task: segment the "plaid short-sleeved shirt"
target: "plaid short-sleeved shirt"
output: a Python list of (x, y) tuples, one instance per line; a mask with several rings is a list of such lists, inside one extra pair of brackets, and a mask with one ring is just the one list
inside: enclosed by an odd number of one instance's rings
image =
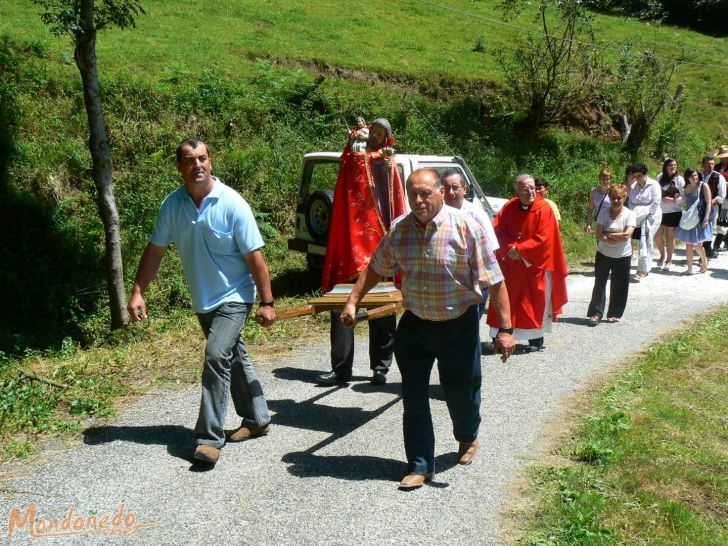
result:
[(463, 314), (471, 305), (478, 304), (482, 299), (481, 287), (489, 286), (503, 280), (503, 276), (482, 228), (471, 218), (459, 210), (444, 205), (437, 215), (424, 227), (419, 224), (411, 213), (401, 217), (394, 222), (389, 233), (381, 242), (372, 257), (370, 267), (383, 276), (402, 274), (402, 290), (404, 307), (422, 319), (435, 321), (450, 320)]

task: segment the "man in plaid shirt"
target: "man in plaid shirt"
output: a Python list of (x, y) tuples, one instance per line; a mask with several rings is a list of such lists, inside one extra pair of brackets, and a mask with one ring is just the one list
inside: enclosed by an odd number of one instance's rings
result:
[(404, 312), (395, 335), (395, 356), (401, 373), (404, 414), (404, 439), (409, 471), (400, 483), (401, 490), (421, 487), (434, 473), (434, 434), (429, 405), (429, 379), (432, 366), (437, 358), (440, 379), (452, 421), (455, 438), (459, 441), (458, 464), (470, 465), (477, 451), (480, 416), (481, 357), (477, 307), (482, 298), (482, 289), (490, 287), (491, 301), (499, 316), (501, 328), (493, 345), (504, 361), (512, 354), (515, 344), (511, 334), (509, 301), (502, 274), (481, 226), (467, 215), (444, 204), (439, 175), (435, 169), (417, 169), (407, 179), (406, 190), (411, 212), (399, 218), (377, 248), (368, 267), (355, 285), (342, 313), (342, 323), (349, 328), (354, 326), (357, 306), (363, 296), (383, 278), (401, 273)]

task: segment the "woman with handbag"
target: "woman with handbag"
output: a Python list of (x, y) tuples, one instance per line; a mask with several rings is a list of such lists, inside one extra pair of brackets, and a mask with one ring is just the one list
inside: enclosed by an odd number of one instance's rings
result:
[(589, 326), (596, 326), (602, 319), (606, 301), (606, 284), (611, 275), (609, 306), (607, 312), (607, 322), (618, 322), (625, 309), (628, 295), (631, 257), (631, 236), (636, 224), (635, 213), (623, 205), (629, 193), (626, 185), (619, 184), (609, 187), (610, 207), (602, 210), (597, 218), (596, 229), (597, 250), (595, 258), (595, 281), (592, 296), (587, 313)]
[(605, 167), (600, 171), (599, 178), (599, 185), (591, 189), (588, 201), (588, 207), (586, 221), (584, 231), (588, 234), (592, 233), (592, 226), (602, 209), (607, 209), (611, 206), (608, 194), (612, 177), (612, 173), (610, 167)]
[(705, 250), (701, 243), (712, 240), (712, 229), (710, 223), (710, 212), (712, 207), (707, 206), (712, 200), (711, 192), (707, 184), (700, 181), (697, 171), (689, 167), (684, 174), (685, 187), (682, 193), (688, 208), (683, 214), (679, 225), (676, 229), (676, 238), (686, 243), (686, 252), (687, 268), (681, 275), (693, 275), (693, 250), (697, 251), (700, 259), (700, 266), (699, 273), (705, 273), (707, 269), (707, 258)]
[(675, 243), (675, 230), (679, 223), (682, 214), (680, 193), (685, 185), (684, 179), (677, 172), (678, 166), (676, 160), (669, 158), (664, 161), (661, 174), (656, 179), (661, 188), (662, 200), (661, 204), (662, 212), (662, 222), (656, 233), (654, 240), (660, 255), (658, 266), (662, 271), (670, 271)]

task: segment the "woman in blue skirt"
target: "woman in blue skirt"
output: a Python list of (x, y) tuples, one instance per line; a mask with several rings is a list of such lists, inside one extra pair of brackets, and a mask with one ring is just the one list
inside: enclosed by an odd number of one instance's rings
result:
[(683, 193), (683, 197), (688, 209), (699, 199), (698, 208), (699, 220), (697, 226), (687, 230), (678, 225), (675, 234), (676, 238), (686, 243), (687, 270), (680, 275), (693, 275), (693, 250), (697, 250), (700, 260), (700, 273), (705, 273), (707, 269), (707, 258), (702, 243), (706, 241), (712, 241), (712, 230), (709, 221), (711, 207), (705, 205), (711, 203), (712, 197), (708, 185), (700, 181), (696, 170), (688, 168), (684, 174), (685, 186)]

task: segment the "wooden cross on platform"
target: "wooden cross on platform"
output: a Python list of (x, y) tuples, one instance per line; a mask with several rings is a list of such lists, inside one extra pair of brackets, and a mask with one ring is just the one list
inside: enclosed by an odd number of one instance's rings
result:
[[(402, 295), (392, 282), (380, 282), (364, 296), (357, 307), (367, 309), (356, 314), (356, 321), (378, 318), (402, 311)], [(354, 285), (350, 284), (337, 284), (331, 291), (321, 296), (310, 299), (307, 305), (281, 312), (276, 315), (277, 320), (311, 315), (324, 311), (343, 309)]]

